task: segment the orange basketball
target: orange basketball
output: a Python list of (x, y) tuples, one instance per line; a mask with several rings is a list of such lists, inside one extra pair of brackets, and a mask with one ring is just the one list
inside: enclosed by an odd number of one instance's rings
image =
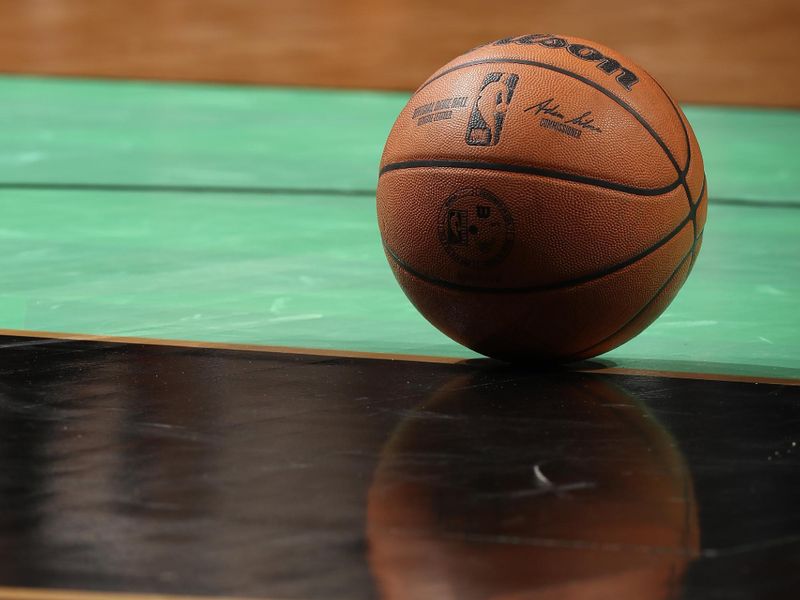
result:
[(574, 360), (604, 353), (638, 334), (664, 310), (685, 281), (699, 252), (706, 215), (706, 186), (701, 155), (694, 133), (678, 105), (650, 75), (625, 56), (593, 42), (547, 33), (505, 38), (472, 50), (439, 69), (417, 90), (399, 116), (387, 140), (380, 167), (377, 203), (379, 225), (388, 261), (405, 294), (431, 323), (455, 340), (480, 353), (502, 359)]

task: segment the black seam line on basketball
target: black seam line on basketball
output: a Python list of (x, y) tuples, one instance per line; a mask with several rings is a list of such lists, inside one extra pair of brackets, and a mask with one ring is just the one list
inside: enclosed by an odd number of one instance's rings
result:
[(707, 182), (707, 178), (705, 172), (704, 173), (703, 180), (700, 192), (698, 198), (696, 202), (690, 201), (691, 205), (695, 208), (695, 212), (703, 200), (704, 195), (706, 191)]
[(689, 258), (694, 255), (695, 248), (697, 244), (697, 240), (702, 237), (703, 232), (701, 231), (698, 238), (695, 239), (690, 249), (682, 258), (674, 270), (646, 304), (621, 326), (611, 334), (589, 347), (565, 357), (568, 360), (574, 357), (583, 355), (602, 345), (617, 335), (638, 318), (642, 314), (657, 300), (659, 296), (674, 279), (681, 270)]
[(248, 187), (201, 185), (163, 184), (115, 184), (93, 183), (64, 183), (58, 182), (48, 183), (26, 182), (0, 182), (0, 190), (39, 191), (88, 191), (162, 193), (208, 193), (254, 195), (315, 195), (338, 196), (375, 196), (375, 189), (368, 189), (303, 188), (256, 186)]
[(695, 213), (694, 215), (688, 215), (695, 219), (697, 210), (702, 202), (704, 197), (706, 194), (707, 179), (704, 173), (704, 176), (700, 192), (699, 192), (697, 201), (692, 201), (690, 198), (690, 205), (691, 207), (690, 212)]
[(697, 233), (697, 212), (703, 202), (705, 196), (707, 201), (706, 193), (707, 179), (705, 172), (703, 172), (703, 180), (700, 192), (697, 201), (693, 202), (690, 198), (690, 205), (692, 206), (691, 213), (694, 237), (696, 242), (700, 234)]
[(654, 244), (638, 254), (622, 262), (618, 263), (600, 271), (569, 280), (541, 286), (517, 287), (510, 288), (496, 287), (490, 288), (457, 283), (436, 278), (418, 271), (398, 256), (396, 252), (383, 240), (383, 245), (387, 253), (398, 266), (417, 278), (437, 286), (462, 291), (471, 291), (479, 293), (497, 293), (502, 294), (546, 292), (578, 286), (614, 273), (641, 260), (667, 243), (681, 232), (692, 219), (696, 210), (700, 206), (705, 190), (705, 182), (700, 194), (700, 198), (687, 215), (673, 230)]
[[(691, 162), (691, 146), (688, 133), (688, 130), (679, 110), (666, 91), (656, 79), (650, 76), (651, 79), (664, 95), (672, 107), (674, 112), (678, 119), (683, 131), (687, 150), (687, 160), (685, 166), (681, 171), (677, 163), (677, 160), (673, 160), (673, 164), (678, 171), (679, 178), (682, 182), (690, 208), (692, 204), (691, 193), (686, 177), (690, 168)], [(697, 237), (697, 230), (696, 213), (692, 220), (693, 234)], [(703, 187), (705, 187), (705, 172), (704, 177)], [(702, 199), (702, 192), (700, 198), (699, 203)]]
[(701, 232), (695, 240), (692, 247), (691, 259), (689, 268), (689, 272), (687, 274), (687, 279), (692, 271), (699, 255), (700, 245), (703, 238), (703, 232), (701, 229)]
[(699, 254), (699, 244), (702, 239), (703, 235), (702, 229), (699, 235), (698, 235), (693, 244), (691, 261), (690, 265), (690, 269), (693, 269), (693, 267)]
[(681, 185), (681, 180), (677, 179), (669, 185), (659, 188), (642, 188), (625, 185), (601, 179), (532, 166), (476, 161), (448, 160), (413, 160), (387, 164), (380, 170), (380, 176), (392, 171), (422, 168), (460, 168), (497, 171), (540, 176), (590, 185), (640, 196), (658, 196), (669, 192)]
[(675, 113), (678, 118), (683, 130), (687, 151), (687, 159), (686, 164), (683, 170), (684, 178), (688, 173), (691, 162), (691, 145), (687, 127), (683, 117), (677, 106), (670, 96), (657, 80), (650, 75), (651, 79), (662, 92), (668, 101), (672, 106)]
[[(354, 189), (298, 188), (242, 187), (175, 185), (65, 183), (4, 182), (0, 182), (0, 190), (87, 191), (140, 192), (213, 193), (225, 193), (249, 195), (267, 194), (353, 196), (375, 196), (376, 189)], [(725, 205), (763, 208), (800, 209), (800, 201), (790, 200), (761, 201), (749, 199), (715, 198), (709, 201), (715, 205)]]
[[(664, 153), (673, 166), (678, 176), (679, 183), (683, 185), (690, 209), (692, 202), (691, 193), (681, 168), (674, 156), (666, 144), (652, 127), (633, 107), (609, 90), (590, 79), (569, 70), (545, 63), (521, 59), (505, 58), (485, 58), (466, 62), (452, 67), (436, 75), (423, 84), (415, 94), (437, 79), (456, 70), (480, 64), (515, 64), (531, 66), (557, 72), (580, 81), (601, 92), (624, 109), (640, 123), (662, 149)], [(693, 221), (693, 236), (697, 235), (696, 221)]]

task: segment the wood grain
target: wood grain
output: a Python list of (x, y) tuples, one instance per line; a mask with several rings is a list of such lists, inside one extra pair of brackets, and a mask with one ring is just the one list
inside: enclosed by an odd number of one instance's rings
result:
[(795, 0), (764, 0), (758, 3), (732, 4), (723, 0), (584, 1), (488, 3), (484, 0), (373, 0), (295, 0), (288, 2), (265, 0), (0, 0), (0, 72), (383, 89), (413, 89), (437, 67), (472, 46), (512, 34), (539, 32), (566, 33), (602, 42), (627, 54), (650, 71), (683, 102), (800, 106), (796, 43), (800, 30), (800, 3)]

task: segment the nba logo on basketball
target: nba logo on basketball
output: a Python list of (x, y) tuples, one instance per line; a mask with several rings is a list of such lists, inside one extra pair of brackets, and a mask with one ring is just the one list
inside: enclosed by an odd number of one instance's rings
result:
[(490, 146), (495, 145), (500, 141), (505, 115), (511, 102), (519, 78), (518, 74), (497, 72), (487, 74), (473, 104), (467, 128), (466, 141), (468, 145), (477, 146)]

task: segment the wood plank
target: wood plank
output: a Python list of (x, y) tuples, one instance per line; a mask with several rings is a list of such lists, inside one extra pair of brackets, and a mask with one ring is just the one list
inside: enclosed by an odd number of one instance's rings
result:
[(364, 2), (360, 0), (296, 0), (288, 3), (251, 0), (121, 0), (99, 3), (94, 0), (0, 0), (0, 72), (383, 89), (413, 89), (439, 66), (470, 47), (509, 35), (539, 31), (570, 34), (602, 42), (627, 54), (650, 71), (682, 101), (800, 107), (800, 91), (794, 46), (800, 30), (800, 4), (795, 0), (766, 0), (734, 9), (725, 0), (659, 0), (653, 1), (609, 0), (589, 6), (581, 0), (564, 0), (554, 3), (508, 3), (492, 8), (483, 0), (404, 0), (393, 2)]

